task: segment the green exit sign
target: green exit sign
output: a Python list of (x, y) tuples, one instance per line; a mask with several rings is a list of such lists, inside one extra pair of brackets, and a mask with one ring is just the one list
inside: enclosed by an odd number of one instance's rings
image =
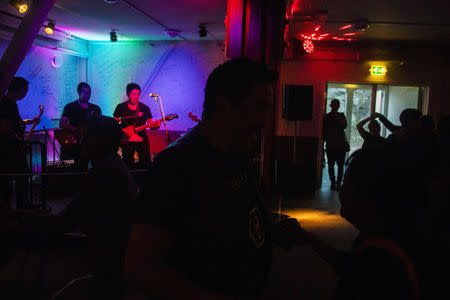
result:
[(370, 69), (371, 75), (382, 76), (384, 76), (386, 74), (387, 70), (386, 66), (380, 65), (372, 65)]

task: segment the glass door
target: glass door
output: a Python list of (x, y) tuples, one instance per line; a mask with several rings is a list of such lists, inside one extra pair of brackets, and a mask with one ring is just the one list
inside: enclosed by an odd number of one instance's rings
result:
[(334, 83), (328, 84), (327, 99), (327, 106), (326, 113), (331, 112), (330, 103), (334, 98), (340, 101), (340, 107), (339, 112), (343, 112), (346, 116), (347, 120), (347, 124), (346, 135), (350, 145), (350, 154), (361, 147), (363, 143), (363, 139), (360, 136), (356, 128), (356, 124), (370, 115), (372, 102), (372, 85), (346, 84), (339, 84)]

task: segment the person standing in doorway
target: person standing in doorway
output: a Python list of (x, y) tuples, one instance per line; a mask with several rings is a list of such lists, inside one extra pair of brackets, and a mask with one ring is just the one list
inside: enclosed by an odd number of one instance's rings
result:
[[(345, 155), (350, 149), (345, 133), (345, 129), (347, 128), (347, 122), (345, 114), (338, 112), (340, 105), (340, 100), (334, 99), (330, 102), (331, 111), (324, 116), (323, 123), (323, 139), (326, 143), (326, 152), (328, 164), (328, 170), (331, 183), (331, 190), (339, 190), (342, 182), (344, 167)], [(337, 181), (336, 178), (334, 168), (335, 162), (338, 168)]]

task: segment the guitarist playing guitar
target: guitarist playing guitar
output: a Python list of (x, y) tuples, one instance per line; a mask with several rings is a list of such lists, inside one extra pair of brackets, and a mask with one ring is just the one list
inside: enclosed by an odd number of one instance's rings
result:
[[(6, 95), (0, 101), (0, 139), (2, 143), (2, 147), (0, 147), (0, 173), (24, 173), (28, 172), (29, 168), (27, 163), (24, 142), (25, 126), (31, 124), (38, 124), (41, 119), (37, 117), (32, 119), (24, 120), (20, 116), (17, 103), (25, 97), (28, 91), (28, 81), (21, 77), (14, 77), (11, 82)], [(30, 204), (27, 195), (27, 176), (16, 176), (16, 192), (17, 208), (27, 208)], [(0, 193), (7, 191), (5, 180), (0, 179)], [(4, 196), (0, 195), (1, 200)], [(4, 204), (0, 203), (0, 206)]]
[[(139, 101), (140, 99), (141, 89), (139, 85), (135, 83), (129, 83), (126, 88), (126, 90), (128, 101), (118, 104), (113, 115), (116, 120), (120, 120), (121, 128), (135, 128), (149, 124), (153, 124), (151, 127), (155, 129), (160, 127), (160, 122), (152, 123), (152, 114), (149, 107)], [(122, 146), (122, 155), (125, 162), (129, 169), (131, 168), (135, 168), (134, 157), (136, 151), (138, 155), (140, 168), (146, 168), (151, 164), (150, 147), (149, 140), (145, 130), (142, 130), (138, 132), (134, 132), (138, 138), (134, 141), (125, 142)]]

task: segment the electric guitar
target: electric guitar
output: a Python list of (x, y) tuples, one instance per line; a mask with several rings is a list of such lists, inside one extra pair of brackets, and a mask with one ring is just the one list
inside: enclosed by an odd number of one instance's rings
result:
[(199, 118), (191, 113), (193, 112), (189, 112), (188, 115), (193, 121), (199, 123), (200, 121), (200, 119), (197, 119)]
[[(24, 141), (27, 141), (31, 135), (37, 125), (37, 123), (33, 123), (32, 127), (30, 129), (24, 139)], [(44, 111), (44, 106), (42, 105), (39, 106), (40, 112), (37, 118), (39, 118), (40, 119)]]
[[(142, 131), (148, 128), (153, 129), (159, 128), (164, 119), (160, 119), (149, 123), (145, 124), (141, 126), (137, 127), (130, 125), (123, 128), (122, 129), (126, 136), (126, 140), (129, 142), (142, 142), (143, 139), (137, 134), (137, 133)], [(170, 121), (178, 118), (178, 114), (172, 114), (165, 116), (165, 121)]]

